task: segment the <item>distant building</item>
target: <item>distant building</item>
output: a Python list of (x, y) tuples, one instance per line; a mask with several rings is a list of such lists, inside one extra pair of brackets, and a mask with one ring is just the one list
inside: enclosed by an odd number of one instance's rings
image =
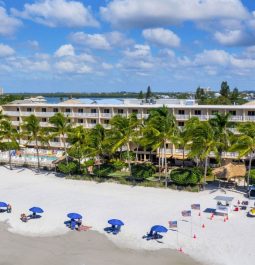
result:
[(3, 95), (4, 93), (4, 89), (0, 87), (0, 95)]

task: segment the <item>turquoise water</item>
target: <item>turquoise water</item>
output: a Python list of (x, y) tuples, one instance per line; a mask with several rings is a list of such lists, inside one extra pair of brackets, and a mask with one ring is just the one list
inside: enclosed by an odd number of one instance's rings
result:
[[(57, 159), (57, 157), (52, 156), (40, 155), (40, 157), (39, 155), (40, 159), (45, 159), (49, 161), (53, 161)], [(36, 158), (37, 160), (37, 156), (35, 155), (30, 155), (26, 154), (25, 156), (24, 154), (21, 156), (29, 159)]]

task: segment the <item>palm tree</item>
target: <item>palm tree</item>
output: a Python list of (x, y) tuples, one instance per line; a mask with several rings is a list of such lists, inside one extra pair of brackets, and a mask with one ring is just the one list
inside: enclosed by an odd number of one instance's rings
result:
[(60, 113), (56, 113), (55, 115), (49, 118), (49, 122), (54, 126), (50, 128), (50, 129), (52, 133), (52, 137), (60, 136), (64, 146), (64, 149), (66, 157), (66, 162), (68, 165), (67, 147), (66, 140), (66, 136), (70, 131), (72, 127), (69, 118), (64, 116), (64, 114)]
[(207, 120), (206, 122), (202, 121), (202, 122), (197, 123), (195, 127), (193, 127), (192, 134), (192, 138), (191, 151), (189, 155), (191, 157), (198, 157), (202, 160), (204, 161), (204, 185), (205, 187), (208, 166), (208, 162), (209, 156), (211, 152), (215, 152), (214, 153), (217, 158), (218, 154), (218, 150), (217, 147), (219, 144), (215, 139), (215, 133), (213, 128), (209, 122)]
[[(172, 142), (173, 136), (177, 135), (177, 131), (176, 120), (173, 114), (169, 112), (168, 108), (165, 106), (162, 107), (151, 111), (148, 118), (147, 123), (146, 121), (145, 138), (148, 134), (152, 137), (147, 141), (152, 143), (150, 144), (153, 144), (153, 150), (162, 149), (164, 150), (164, 155), (162, 161), (162, 169), (163, 167), (166, 175), (166, 187), (167, 185), (167, 161), (166, 154), (167, 144), (168, 142)], [(159, 152), (159, 162), (161, 156)]]
[(70, 155), (71, 156), (77, 159), (78, 159), (79, 169), (81, 173), (81, 160), (84, 156), (88, 147), (88, 143), (89, 133), (83, 126), (79, 126), (74, 128), (73, 129), (72, 127), (68, 133), (68, 141), (70, 142), (71, 146), (68, 151), (68, 152)]
[(113, 145), (112, 149), (114, 152), (119, 149), (123, 147), (125, 147), (127, 151), (127, 154), (128, 166), (130, 174), (131, 174), (131, 163), (130, 159), (131, 143), (132, 141), (139, 124), (139, 119), (138, 121), (137, 116), (134, 112), (128, 117), (126, 117), (119, 115), (114, 116), (110, 121), (110, 123), (112, 127), (110, 133), (110, 139), (113, 143)]
[(229, 119), (231, 115), (230, 113), (225, 114), (219, 113), (217, 113), (214, 118), (210, 119), (209, 122), (214, 129), (215, 133), (215, 137), (218, 142), (222, 144), (220, 144), (218, 145), (218, 149), (220, 161), (220, 164), (222, 164), (222, 155), (223, 151), (227, 151), (229, 149), (230, 145), (230, 139), (233, 135), (233, 134), (230, 129), (230, 128), (232, 125), (233, 124), (229, 122)]
[(11, 121), (7, 119), (2, 119), (0, 122), (0, 135), (1, 143), (0, 148), (3, 150), (7, 150), (9, 155), (9, 164), (11, 171), (12, 169), (12, 160), (11, 162), (12, 155), (11, 150), (15, 150), (19, 149), (19, 145), (17, 141), (18, 133), (18, 131), (14, 128), (13, 127)]
[(100, 161), (101, 160), (103, 156), (104, 157), (107, 151), (109, 151), (109, 144), (107, 140), (108, 138), (107, 132), (104, 127), (100, 124), (97, 124), (90, 132), (90, 151), (91, 155), (95, 157), (98, 156)]
[(249, 157), (248, 173), (247, 182), (247, 187), (249, 187), (251, 170), (251, 166), (254, 155), (255, 149), (255, 123), (251, 122), (248, 122), (244, 123), (240, 123), (237, 128), (240, 133), (240, 135), (235, 135), (233, 141), (234, 142), (230, 149), (230, 151), (235, 151), (239, 152), (239, 157)]
[(24, 119), (24, 121), (21, 127), (22, 127), (22, 135), (26, 137), (28, 142), (29, 143), (33, 141), (35, 141), (35, 146), (36, 150), (37, 158), (38, 169), (40, 169), (39, 147), (39, 141), (41, 145), (48, 142), (47, 133), (46, 129), (42, 129), (40, 125), (40, 120), (33, 114)]

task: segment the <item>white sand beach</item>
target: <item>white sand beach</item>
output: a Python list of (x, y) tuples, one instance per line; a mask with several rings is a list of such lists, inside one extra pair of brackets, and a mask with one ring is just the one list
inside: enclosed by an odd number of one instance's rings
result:
[[(223, 217), (217, 216), (211, 221), (209, 213), (203, 213), (201, 221), (197, 211), (193, 212), (193, 231), (191, 235), (190, 219), (186, 217), (186, 221), (182, 221), (181, 211), (190, 209), (191, 203), (200, 203), (202, 211), (208, 208), (215, 208), (215, 202), (213, 198), (217, 195), (224, 195), (219, 191), (212, 193), (208, 191), (197, 193), (151, 188), (136, 187), (107, 183), (98, 184), (93, 182), (70, 180), (57, 177), (51, 173), (43, 172), (39, 174), (28, 169), (16, 169), (12, 171), (4, 167), (0, 167), (0, 201), (5, 201), (13, 205), (13, 210), (12, 214), (0, 213), (0, 221), (7, 222), (9, 226), (9, 231), (28, 236), (54, 236), (64, 234), (69, 231), (64, 224), (67, 219), (66, 214), (70, 212), (77, 212), (83, 215), (85, 224), (92, 226), (94, 230), (105, 234), (104, 229), (107, 225), (107, 219), (116, 218), (123, 220), (125, 224), (120, 234), (116, 236), (106, 234), (117, 246), (133, 249), (152, 250), (167, 248), (176, 250), (182, 247), (184, 252), (204, 264), (245, 265), (253, 264), (255, 257), (254, 247), (255, 243), (254, 219), (246, 217), (246, 211), (233, 212), (227, 222), (223, 222)], [(142, 238), (149, 230), (152, 225), (159, 224), (168, 226), (168, 220), (179, 220), (179, 244), (177, 244), (177, 235), (175, 231), (169, 231), (164, 237), (161, 244), (155, 241), (147, 241)], [(41, 219), (31, 220), (27, 223), (22, 223), (19, 218), (21, 213), (28, 213), (28, 209), (33, 206), (39, 206), (45, 210)], [(235, 196), (235, 202), (246, 199), (242, 194), (227, 192), (227, 196)], [(193, 233), (197, 238), (193, 240)], [(205, 228), (200, 227), (205, 223)], [(85, 234), (88, 232), (79, 232)]]

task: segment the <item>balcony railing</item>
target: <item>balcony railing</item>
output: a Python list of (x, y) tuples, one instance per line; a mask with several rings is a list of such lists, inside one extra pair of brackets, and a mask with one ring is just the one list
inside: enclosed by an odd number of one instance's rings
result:
[(4, 111), (4, 114), (8, 116), (19, 116), (20, 115), (19, 111)]
[(176, 114), (175, 116), (177, 120), (188, 120), (190, 117), (190, 115), (184, 115)]
[(50, 117), (55, 115), (57, 113), (55, 112), (36, 112), (35, 115), (39, 117)]
[(111, 118), (113, 116), (112, 113), (101, 113), (100, 116), (104, 118)]

